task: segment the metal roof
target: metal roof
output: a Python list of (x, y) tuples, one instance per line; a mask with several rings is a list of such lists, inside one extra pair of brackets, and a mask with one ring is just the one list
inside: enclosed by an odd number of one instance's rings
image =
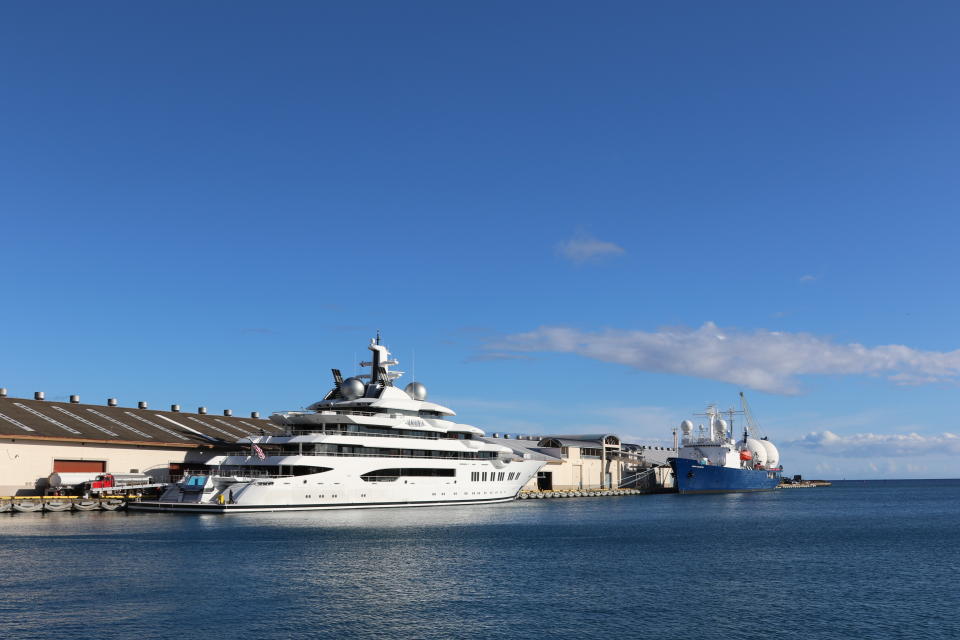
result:
[(214, 446), (264, 432), (270, 435), (280, 434), (283, 429), (263, 419), (156, 410), (147, 408), (135, 408), (0, 397), (0, 437), (28, 440), (107, 443), (193, 448), (201, 446)]
[(512, 438), (505, 438), (483, 437), (483, 441), (503, 446), (511, 449), (516, 454), (522, 456), (529, 455), (531, 459), (553, 461), (561, 459), (559, 455), (553, 455), (546, 449), (536, 446), (536, 441), (526, 440), (519, 440)]
[(614, 434), (565, 434), (545, 435), (540, 438), (540, 443), (549, 440), (560, 442), (560, 446), (569, 446), (583, 448), (598, 448), (604, 446), (615, 446), (608, 443), (604, 444), (606, 439), (611, 437), (616, 439), (619, 446), (620, 442), (620, 438)]
[(591, 441), (566, 438), (555, 436), (541, 438), (541, 443), (554, 442), (558, 443), (560, 447), (596, 448), (598, 449), (602, 446), (600, 441)]

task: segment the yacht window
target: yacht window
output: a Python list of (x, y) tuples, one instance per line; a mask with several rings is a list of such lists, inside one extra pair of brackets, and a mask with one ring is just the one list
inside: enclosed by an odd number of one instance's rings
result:
[(332, 470), (331, 468), (310, 466), (291, 466), (292, 475), (297, 476), (314, 474), (326, 472)]
[(381, 469), (362, 474), (361, 477), (364, 481), (372, 482), (381, 481), (392, 481), (400, 477), (455, 477), (456, 473), (456, 469), (432, 468), (391, 468), (389, 469)]

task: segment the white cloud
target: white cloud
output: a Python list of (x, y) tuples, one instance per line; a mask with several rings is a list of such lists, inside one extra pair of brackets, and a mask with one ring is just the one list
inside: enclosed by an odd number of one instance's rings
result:
[(960, 377), (960, 350), (948, 352), (923, 351), (900, 345), (865, 346), (857, 343), (843, 344), (810, 334), (758, 330), (747, 332), (734, 329), (722, 329), (708, 321), (698, 329), (682, 328), (666, 329), (656, 332), (609, 330), (598, 332), (586, 332), (564, 327), (541, 327), (534, 331), (511, 335), (489, 342), (485, 348), (501, 353), (559, 352), (576, 354), (601, 361), (626, 365), (644, 371), (678, 374), (727, 382), (767, 392), (790, 394), (799, 392), (798, 375), (884, 375), (897, 384), (917, 384), (935, 382), (957, 382)]
[(488, 353), (476, 354), (466, 359), (467, 362), (486, 362), (508, 360), (531, 360), (535, 359), (531, 356), (513, 353), (504, 353), (490, 352)]
[(807, 274), (800, 277), (799, 280), (802, 283), (806, 283), (815, 281), (817, 278), (816, 276), (809, 274)]
[(456, 410), (463, 419), (484, 429), (488, 434), (493, 432), (522, 433), (533, 435), (556, 434), (610, 433), (618, 435), (626, 442), (640, 442), (654, 444), (672, 444), (671, 429), (685, 416), (685, 411), (655, 406), (608, 406), (599, 408), (593, 405), (539, 403), (525, 399), (517, 400), (494, 400), (465, 397), (445, 397), (435, 400)]
[(827, 430), (819, 432), (812, 432), (799, 439), (782, 443), (783, 447), (800, 449), (823, 455), (850, 458), (864, 457), (871, 458), (881, 458), (923, 456), (942, 454), (960, 455), (960, 435), (947, 432), (941, 434), (926, 436), (916, 433), (892, 434), (861, 433), (849, 435), (839, 435)]
[(602, 241), (582, 231), (576, 233), (572, 239), (557, 246), (558, 253), (564, 257), (576, 263), (582, 263), (625, 253), (624, 249), (615, 243)]

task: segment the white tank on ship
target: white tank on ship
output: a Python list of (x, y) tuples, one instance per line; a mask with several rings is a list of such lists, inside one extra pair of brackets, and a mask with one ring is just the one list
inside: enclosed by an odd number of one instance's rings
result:
[(753, 458), (753, 462), (761, 465), (766, 466), (767, 462), (767, 451), (761, 440), (748, 437), (746, 442), (747, 448), (751, 453)]
[(779, 464), (779, 453), (777, 448), (769, 441), (764, 439), (765, 440), (760, 440), (766, 451), (767, 455), (766, 465), (771, 468), (776, 468)]

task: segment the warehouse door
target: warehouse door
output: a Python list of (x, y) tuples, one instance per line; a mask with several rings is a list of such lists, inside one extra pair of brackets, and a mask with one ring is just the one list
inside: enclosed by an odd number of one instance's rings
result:
[(70, 472), (93, 473), (102, 473), (106, 471), (106, 465), (105, 461), (73, 460), (54, 460), (53, 472)]
[(552, 490), (552, 472), (538, 472), (537, 479), (537, 484), (538, 490), (543, 491), (547, 491)]

